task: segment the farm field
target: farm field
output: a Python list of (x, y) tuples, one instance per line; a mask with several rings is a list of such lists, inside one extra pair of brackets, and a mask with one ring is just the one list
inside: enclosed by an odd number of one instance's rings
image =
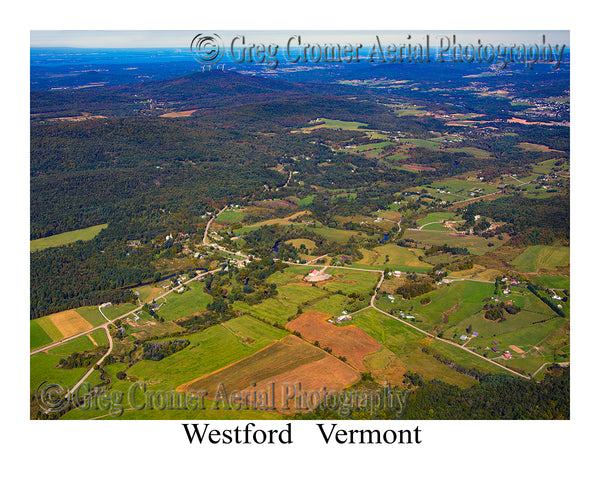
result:
[(450, 212), (433, 212), (435, 213), (430, 213), (425, 217), (417, 220), (417, 225), (422, 226), (434, 222), (441, 222), (447, 220), (452, 220), (456, 219), (456, 215), (455, 215)]
[[(60, 312), (35, 319), (30, 321), (30, 335), (31, 349), (39, 348), (44, 345), (62, 340), (64, 338), (69, 337), (90, 329), (107, 321), (104, 319), (100, 322), (93, 324), (78, 312), (79, 308)], [(93, 309), (98, 307), (89, 307)]]
[(212, 301), (212, 297), (203, 291), (204, 282), (195, 281), (186, 285), (189, 289), (180, 294), (175, 292), (160, 300), (159, 301), (160, 307), (156, 314), (168, 321), (174, 321), (193, 314), (199, 312), (205, 311), (208, 304)]
[[(301, 305), (308, 304), (326, 298), (330, 295), (328, 291), (314, 287), (310, 284), (302, 281), (302, 277), (291, 276), (293, 277), (275, 274), (269, 280), (273, 278), (274, 282), (278, 284), (278, 295), (273, 298), (269, 298), (257, 304), (249, 305), (240, 301), (233, 303), (234, 308), (270, 322), (274, 322), (281, 325), (285, 324), (291, 315), (293, 315)], [(304, 267), (303, 277), (311, 269)], [(330, 285), (327, 281), (325, 285)]]
[(315, 197), (314, 193), (313, 195), (309, 195), (299, 200), (298, 199), (297, 205), (302, 206), (306, 206), (310, 205)]
[(142, 303), (148, 303), (166, 291), (158, 284), (154, 284), (152, 285), (147, 285), (135, 287), (135, 292), (139, 293), (138, 297)]
[[(407, 230), (404, 238), (413, 240), (424, 245), (436, 245), (441, 246), (445, 244), (451, 247), (460, 247), (467, 248), (470, 253), (476, 255), (481, 255), (492, 250), (496, 247), (507, 241), (507, 238), (500, 242), (497, 238), (491, 239), (486, 239), (482, 237), (471, 235), (462, 235), (451, 232), (436, 231), (430, 230)], [(492, 247), (488, 246), (489, 243), (493, 243)]]
[(379, 278), (379, 274), (375, 273), (349, 270), (329, 266), (326, 272), (333, 275), (331, 279), (321, 283), (326, 289), (332, 292), (337, 292), (341, 291), (343, 295), (367, 293), (375, 287)]
[(245, 217), (245, 213), (243, 209), (234, 210), (228, 209), (220, 214), (216, 219), (217, 222), (222, 223), (235, 223), (242, 222)]
[(488, 151), (473, 147), (464, 147), (462, 148), (447, 148), (448, 151), (460, 153), (466, 153), (473, 156), (480, 158), (489, 158), (489, 152), (486, 152)]
[(346, 358), (348, 363), (359, 371), (366, 371), (363, 362), (363, 357), (380, 349), (379, 344), (371, 337), (354, 325), (342, 326), (335, 326), (328, 322), (331, 315), (316, 311), (307, 311), (288, 323), (286, 327), (290, 332), (298, 331), (306, 339), (313, 343), (318, 342), (321, 347), (331, 347), (333, 355)]
[(36, 251), (65, 245), (79, 241), (87, 241), (92, 239), (102, 230), (108, 226), (108, 224), (102, 224), (94, 226), (63, 233), (30, 241), (30, 251)]
[(305, 211), (299, 211), (301, 212), (296, 212), (286, 217), (280, 218), (274, 218), (258, 222), (245, 226), (240, 229), (235, 230), (235, 232), (243, 233), (244, 231), (248, 231), (252, 229), (256, 229), (262, 226), (271, 225), (275, 225), (279, 224), (284, 225), (303, 225), (303, 223), (294, 222), (297, 218), (311, 212)]
[(286, 384), (294, 384), (301, 383), (303, 390), (318, 390), (325, 388), (329, 391), (337, 391), (357, 381), (359, 374), (347, 365), (295, 336), (290, 335), (258, 352), (209, 375), (191, 381), (179, 386), (176, 390), (189, 392), (206, 390), (211, 398), (221, 385), (228, 391), (238, 390), (245, 393), (266, 391), (272, 383), (275, 395), (275, 406), (280, 410), (285, 410), (282, 394)]
[[(387, 311), (399, 310), (415, 317), (416, 326), (432, 333), (436, 334), (463, 319), (471, 316), (483, 307), (485, 299), (493, 295), (494, 285), (482, 282), (466, 281), (456, 281), (448, 285), (444, 284), (432, 292), (407, 300), (397, 298), (393, 304), (387, 297), (381, 297), (377, 302), (378, 307)], [(426, 297), (432, 301), (426, 305), (421, 305), (420, 300)]]
[(366, 127), (367, 125), (363, 123), (357, 122), (353, 122), (337, 120), (325, 118), (319, 118), (315, 121), (324, 123), (304, 128), (302, 129), (308, 131), (320, 128), (326, 128), (346, 130), (358, 130), (362, 127)]
[(570, 278), (566, 276), (556, 276), (544, 274), (539, 274), (531, 277), (531, 281), (536, 284), (540, 286), (548, 288), (565, 289), (570, 289)]
[(366, 265), (377, 267), (381, 270), (387, 268), (404, 271), (417, 271), (422, 273), (431, 269), (432, 265), (419, 260), (418, 256), (423, 254), (420, 250), (402, 247), (392, 244), (387, 244), (376, 247), (372, 250), (362, 249), (363, 257), (353, 265), (359, 268)]
[[(127, 374), (151, 385), (153, 389), (174, 389), (178, 386), (227, 366), (252, 354), (285, 336), (289, 333), (264, 324), (256, 325), (257, 320), (244, 318), (227, 325), (216, 325), (200, 332), (179, 337), (190, 341), (190, 345), (182, 350), (157, 362), (149, 360), (142, 360), (127, 370)], [(248, 341), (247, 338), (253, 338), (253, 342)], [(260, 329), (264, 325), (266, 330)]]
[[(82, 336), (51, 349), (46, 352), (38, 353), (30, 356), (30, 391), (35, 392), (40, 385), (45, 382), (50, 383), (58, 383), (70, 388), (88, 371), (90, 367), (73, 368), (73, 369), (58, 368), (60, 360), (67, 357), (72, 353), (92, 350), (98, 347), (86, 336)], [(105, 330), (99, 332), (93, 332), (93, 337), (97, 342), (100, 341), (100, 334), (104, 336), (103, 346), (107, 344)], [(92, 385), (94, 381), (98, 382), (99, 378), (96, 371), (88, 381)]]
[(524, 272), (538, 272), (541, 270), (552, 270), (560, 266), (567, 266), (570, 262), (570, 251), (569, 247), (551, 246), (545, 246), (540, 245), (529, 247), (520, 255), (511, 262), (515, 267)]

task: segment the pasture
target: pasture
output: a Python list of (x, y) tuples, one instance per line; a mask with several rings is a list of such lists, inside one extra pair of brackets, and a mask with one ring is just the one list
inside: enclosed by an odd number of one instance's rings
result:
[(346, 130), (358, 130), (367, 126), (365, 123), (344, 121), (332, 119), (324, 118), (318, 118), (315, 122), (324, 122), (313, 126), (307, 127), (303, 129), (308, 131), (320, 128), (326, 128)]
[[(507, 241), (506, 237), (502, 242), (496, 238), (486, 239), (482, 237), (474, 235), (463, 235), (452, 232), (447, 232), (431, 230), (406, 230), (404, 237), (407, 239), (411, 239), (423, 245), (436, 245), (441, 246), (445, 244), (451, 247), (466, 247), (471, 254), (480, 255), (492, 250), (501, 244)], [(492, 247), (488, 246), (488, 243), (493, 243)]]
[(356, 261), (354, 266), (360, 268), (366, 265), (377, 267), (381, 270), (388, 268), (395, 270), (408, 271), (417, 271), (421, 273), (428, 271), (432, 268), (432, 265), (422, 261), (417, 258), (424, 253), (419, 250), (400, 246), (393, 244), (387, 244), (376, 247), (372, 250), (360, 249), (363, 254), (363, 258)]
[[(198, 378), (225, 367), (254, 353), (277, 340), (287, 333), (266, 325), (259, 338), (254, 338), (249, 331), (258, 332), (258, 327), (254, 326), (249, 318), (245, 317), (238, 323), (228, 324), (229, 329), (224, 325), (215, 325), (197, 333), (180, 337), (190, 341), (190, 345), (182, 350), (157, 362), (149, 360), (142, 360), (127, 370), (128, 375), (135, 376), (141, 381), (152, 385), (157, 389), (173, 389), (193, 379)], [(240, 337), (253, 338), (255, 342), (249, 342)], [(247, 327), (241, 324), (247, 322)]]
[(327, 273), (334, 275), (331, 279), (321, 283), (328, 291), (336, 292), (341, 291), (342, 294), (346, 295), (354, 293), (359, 294), (367, 293), (375, 287), (379, 279), (379, 274), (375, 272), (367, 272), (350, 270), (333, 267), (328, 267)]
[(87, 241), (92, 239), (102, 230), (108, 226), (108, 224), (102, 224), (82, 229), (75, 230), (30, 241), (30, 251), (33, 252), (45, 249), (70, 244), (79, 241)]
[[(385, 311), (400, 310), (415, 317), (414, 323), (420, 328), (435, 334), (473, 315), (483, 307), (485, 299), (493, 295), (494, 285), (490, 284), (465, 280), (458, 280), (448, 285), (444, 284), (432, 292), (407, 300), (397, 298), (393, 304), (387, 297), (378, 298), (377, 305)], [(426, 305), (421, 305), (420, 299), (427, 296), (431, 301)]]
[(540, 274), (531, 277), (531, 281), (535, 284), (544, 287), (548, 288), (561, 289), (570, 289), (570, 278), (566, 276), (556, 276), (544, 274)]
[(245, 212), (242, 208), (237, 210), (227, 210), (221, 213), (215, 220), (219, 223), (238, 223), (243, 221), (245, 217)]
[(156, 313), (161, 317), (168, 321), (174, 321), (193, 314), (205, 311), (208, 304), (212, 302), (212, 297), (203, 291), (204, 286), (204, 282), (195, 281), (188, 284), (189, 289), (181, 293), (174, 292), (158, 301), (160, 306)]
[(570, 261), (570, 248), (559, 246), (548, 246), (536, 245), (528, 248), (511, 262), (519, 271), (536, 273), (542, 270), (553, 270), (557, 267), (569, 265)]

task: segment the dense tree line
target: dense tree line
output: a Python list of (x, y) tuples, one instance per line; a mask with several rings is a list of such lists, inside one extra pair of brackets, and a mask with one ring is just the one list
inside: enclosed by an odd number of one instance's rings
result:
[[(418, 374), (409, 372), (405, 374), (406, 384), (400, 387), (400, 392), (405, 391), (409, 392), (405, 408), (391, 408), (387, 405), (379, 411), (371, 412), (367, 409), (356, 409), (348, 412), (320, 405), (314, 412), (296, 414), (295, 419), (396, 419), (400, 418), (408, 420), (485, 420), (510, 419), (514, 420), (535, 419), (570, 419), (570, 369), (556, 366), (551, 368), (542, 381), (537, 382), (503, 374), (491, 374), (484, 376), (472, 387), (465, 389), (436, 380), (425, 380)], [(389, 395), (389, 390), (384, 390), (378, 383), (363, 381), (347, 389), (354, 392), (363, 390), (374, 391)]]
[(502, 197), (488, 202), (478, 202), (470, 204), (466, 209), (463, 218), (468, 221), (473, 219), (476, 214), (492, 218), (497, 221), (507, 222), (510, 226), (502, 229), (511, 233), (513, 237), (512, 243), (519, 244), (550, 244), (558, 240), (568, 240), (570, 229), (570, 212), (569, 197), (562, 195), (553, 196), (548, 198), (534, 199), (518, 195)]
[(176, 339), (163, 342), (152, 342), (144, 343), (142, 353), (142, 358), (148, 360), (159, 361), (166, 357), (171, 355), (183, 349), (189, 345), (190, 341), (186, 339)]

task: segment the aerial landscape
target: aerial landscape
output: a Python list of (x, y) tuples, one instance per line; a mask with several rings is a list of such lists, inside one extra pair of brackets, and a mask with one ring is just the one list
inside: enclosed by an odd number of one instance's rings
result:
[(198, 63), (187, 44), (178, 49), (91, 49), (30, 47), (30, 419), (254, 419), (258, 420), (373, 419), (570, 419), (570, 55), (567, 49), (557, 63), (515, 64), (368, 60), (370, 49), (349, 62), (286, 62), (282, 51), (277, 65), (226, 55), (218, 66)]

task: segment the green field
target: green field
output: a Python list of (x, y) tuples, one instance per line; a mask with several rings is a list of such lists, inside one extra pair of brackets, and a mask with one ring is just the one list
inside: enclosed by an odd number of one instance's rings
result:
[(529, 247), (520, 255), (511, 262), (515, 267), (524, 272), (537, 272), (541, 270), (552, 270), (559, 266), (567, 266), (570, 262), (570, 248), (558, 246), (542, 246), (538, 245)]
[(324, 118), (318, 118), (317, 121), (324, 123), (314, 126), (308, 127), (307, 129), (323, 128), (327, 128), (347, 130), (358, 130), (362, 127), (368, 126), (365, 123), (344, 121)]
[[(48, 350), (49, 354), (58, 355), (69, 355), (76, 352), (82, 352), (92, 350), (94, 350), (96, 347), (92, 342), (85, 334), (70, 341), (60, 345)], [(106, 334), (104, 329), (97, 331), (103, 336), (105, 340), (104, 344), (107, 344)], [(95, 341), (97, 337), (93, 337)]]
[(30, 350), (34, 350), (45, 345), (52, 343), (53, 339), (48, 335), (44, 329), (39, 323), (39, 322), (34, 320), (30, 322)]
[(440, 145), (439, 142), (434, 141), (430, 140), (418, 139), (402, 139), (403, 144), (404, 143), (408, 143), (419, 147), (427, 148), (435, 150), (439, 149)]
[[(160, 389), (173, 389), (182, 384), (226, 366), (250, 355), (285, 336), (288, 332), (277, 329), (245, 316), (241, 319), (222, 325), (216, 325), (198, 333), (181, 337), (190, 341), (190, 345), (184, 349), (158, 362), (147, 360), (140, 361), (127, 370), (128, 375), (134, 376), (143, 382), (151, 383), (153, 388)], [(254, 342), (249, 342), (246, 338), (253, 338)]]
[(469, 154), (478, 158), (489, 158), (489, 152), (488, 152), (484, 150), (473, 147), (464, 147), (462, 148), (449, 148), (447, 149), (448, 151), (460, 153), (460, 152)]
[(531, 277), (532, 282), (540, 286), (548, 288), (563, 289), (570, 289), (570, 278), (565, 276), (556, 276), (544, 274), (540, 274)]
[(436, 379), (465, 388), (475, 384), (476, 380), (466, 375), (458, 373), (437, 360), (433, 356), (422, 351), (423, 347), (428, 348), (430, 341), (422, 334), (398, 321), (371, 309), (360, 313), (353, 318), (352, 323), (362, 329), (395, 354), (408, 371), (418, 372), (427, 379)]
[(72, 387), (76, 382), (80, 380), (89, 369), (88, 367), (82, 368), (69, 369), (57, 368), (61, 358), (67, 358), (67, 354), (60, 355), (43, 353), (39, 353), (34, 355), (30, 356), (30, 392), (35, 393), (40, 385), (44, 382), (64, 384), (67, 387)]
[(392, 244), (386, 244), (381, 246), (376, 247), (372, 250), (361, 249), (364, 257), (352, 265), (358, 268), (374, 267), (380, 270), (387, 268), (404, 271), (415, 271), (419, 273), (430, 271), (433, 266), (418, 259), (418, 255), (422, 255), (422, 251), (399, 246)]
[(456, 216), (452, 213), (448, 212), (434, 212), (430, 213), (424, 218), (417, 220), (417, 225), (422, 226), (434, 222), (442, 222), (440, 221), (455, 219)]
[(375, 287), (381, 275), (376, 273), (349, 270), (332, 267), (328, 267), (326, 272), (334, 276), (323, 285), (327, 290), (335, 292), (341, 291), (345, 295), (354, 293), (359, 294), (364, 293), (368, 294), (369, 291)]
[(101, 224), (95, 226), (63, 233), (30, 241), (30, 250), (32, 252), (54, 247), (65, 245), (79, 241), (88, 241), (95, 237), (100, 231), (108, 226), (108, 224)]
[(243, 221), (245, 217), (245, 212), (240, 210), (226, 210), (219, 215), (216, 219), (217, 222), (226, 223), (237, 223)]
[(328, 240), (333, 242), (346, 243), (350, 237), (354, 236), (356, 238), (368, 238), (368, 235), (365, 233), (360, 231), (346, 230), (337, 229), (323, 226), (317, 226), (313, 227), (308, 225), (307, 229), (313, 231), (318, 234), (324, 237)]
[(403, 116), (408, 116), (421, 115), (427, 112), (424, 111), (426, 110), (422, 110), (414, 108), (409, 108), (405, 109), (395, 110), (393, 113), (398, 116), (402, 117)]
[(564, 162), (561, 166), (556, 166), (557, 160), (555, 159), (551, 159), (539, 163), (533, 166), (533, 173), (542, 174), (546, 174), (550, 173), (553, 169), (558, 171), (569, 170), (569, 162)]
[[(147, 392), (171, 392), (178, 386), (243, 359), (289, 334), (287, 331), (274, 328), (247, 316), (243, 316), (209, 328), (201, 332), (180, 337), (191, 341), (190, 346), (160, 361), (142, 360), (127, 370), (127, 374), (146, 386)], [(170, 419), (207, 418), (236, 419), (241, 418), (272, 419), (281, 418), (278, 414), (259, 411), (212, 410), (212, 402), (207, 401), (205, 410), (187, 411), (148, 409), (142, 411), (126, 410), (119, 419)], [(112, 392), (124, 392), (124, 407), (130, 405), (126, 402), (128, 390), (134, 385), (131, 381), (117, 380), (115, 376), (117, 372), (127, 368), (122, 364), (112, 364), (105, 367), (112, 379)], [(76, 419), (93, 418), (103, 416), (106, 412), (90, 410), (73, 410), (61, 418)], [(107, 416), (106, 420), (116, 417)]]
[(297, 205), (302, 206), (307, 206), (311, 204), (316, 195), (309, 195), (301, 199), (297, 202)]
[[(461, 236), (449, 234), (448, 232), (429, 230), (406, 230), (404, 238), (413, 240), (425, 245), (437, 245), (441, 246), (445, 244), (451, 247), (463, 247), (468, 249), (471, 254), (480, 255), (489, 251), (502, 243), (496, 239), (486, 239), (482, 237), (474, 235), (467, 235)], [(490, 242), (494, 244), (493, 248), (488, 246)]]
[(168, 321), (173, 321), (193, 314), (199, 312), (205, 311), (208, 304), (212, 302), (212, 297), (203, 291), (204, 283), (195, 281), (188, 284), (189, 289), (180, 294), (175, 292), (172, 293), (158, 301), (160, 308), (155, 312), (161, 317)]
[(32, 333), (38, 341), (44, 338), (40, 333), (40, 328), (44, 331), (47, 336), (51, 338), (51, 343), (61, 340), (63, 336), (58, 329), (52, 322), (48, 316), (47, 316), (32, 320), (30, 323), (30, 328), (33, 333)]
[[(473, 315), (483, 307), (483, 300), (491, 296), (494, 290), (494, 285), (486, 283), (464, 280), (466, 281), (456, 281), (448, 285), (443, 285), (431, 292), (409, 300), (398, 298), (392, 303), (386, 296), (378, 299), (377, 305), (385, 311), (398, 310), (416, 317), (413, 321), (417, 327), (435, 333), (459, 322)], [(423, 296), (430, 298), (431, 302), (426, 305), (421, 305), (420, 300)]]

